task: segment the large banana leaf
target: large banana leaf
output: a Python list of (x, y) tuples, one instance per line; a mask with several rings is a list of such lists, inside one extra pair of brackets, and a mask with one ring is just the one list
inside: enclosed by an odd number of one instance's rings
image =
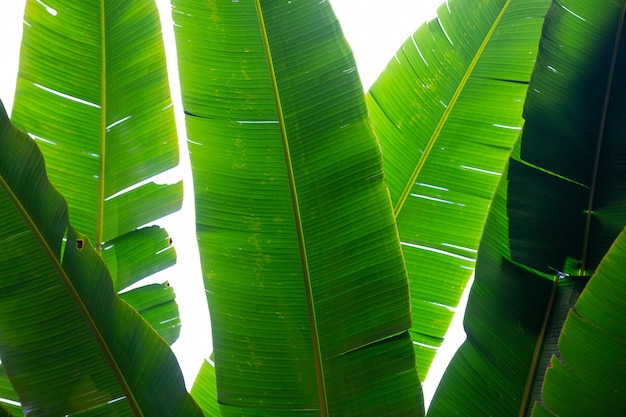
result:
[(369, 91), (368, 100), (373, 122), (383, 151), (385, 169), (410, 280), (413, 321), (411, 335), (415, 345), (420, 378), (425, 378), (436, 351), (441, 344), (466, 285), (474, 270), (476, 253), (491, 199), (509, 154), (522, 126), (522, 110), (527, 86), (537, 50), (543, 19), (550, 0), (450, 0), (438, 9), (439, 17), (421, 27), (407, 40)]
[(0, 260), (1, 279), (0, 302), (0, 355), (5, 370), (21, 402), (24, 414), (34, 416), (90, 415), (176, 416), (200, 416), (201, 412), (187, 393), (176, 360), (167, 345), (141, 317), (115, 294), (106, 267), (86, 236), (76, 232), (68, 221), (66, 202), (47, 180), (40, 150), (25, 133), (13, 127), (0, 103)]
[(626, 413), (624, 394), (626, 390), (626, 363), (623, 357), (626, 346), (626, 311), (624, 307), (626, 296), (626, 233), (622, 232), (599, 266), (595, 274), (578, 300), (574, 310), (570, 310), (559, 341), (559, 358), (553, 356), (545, 377), (542, 406), (536, 403), (532, 416), (549, 415), (567, 416), (592, 415), (620, 416)]
[[(554, 2), (547, 15), (538, 56), (525, 107), (525, 123), (519, 148), (511, 161), (498, 204), (494, 206), (479, 252), (476, 278), (466, 317), (468, 339), (451, 364), (429, 413), (433, 415), (483, 415), (505, 409), (504, 415), (524, 415), (533, 404), (531, 387), (535, 386), (548, 407), (554, 407), (557, 415), (620, 415), (624, 412), (613, 413), (597, 396), (591, 408), (586, 393), (565, 389), (565, 367), (574, 350), (579, 350), (592, 370), (597, 364), (600, 375), (608, 361), (622, 361), (610, 353), (616, 348), (602, 342), (579, 317), (603, 314), (599, 303), (593, 303), (585, 314), (572, 313), (556, 347), (542, 341), (549, 338), (548, 330), (555, 325), (558, 334), (563, 323), (558, 320), (559, 309), (549, 307), (565, 295), (573, 302), (576, 296), (567, 282), (585, 279), (567, 277), (591, 273), (626, 223), (624, 121), (626, 84), (618, 75), (624, 71), (623, 37), (624, 2), (599, 4), (576, 1)], [(534, 290), (531, 275), (554, 274), (561, 278), (547, 298), (545, 291)], [(522, 288), (506, 285), (507, 274), (504, 268), (509, 263), (529, 276)], [(519, 372), (507, 372), (507, 382), (515, 391), (502, 390), (493, 375), (499, 373), (503, 363), (512, 363)], [(492, 329), (506, 329), (511, 333), (530, 330), (525, 353), (519, 349), (519, 339)], [(624, 392), (622, 376), (598, 388)], [(620, 285), (615, 281), (615, 288), (597, 284), (595, 296), (606, 297)], [(528, 311), (519, 321), (507, 323), (507, 317), (517, 309)], [(535, 407), (535, 415), (550, 415), (543, 406)], [(625, 306), (622, 298), (612, 309), (623, 310)], [(602, 346), (590, 353), (586, 348), (599, 342)], [(620, 258), (620, 250), (614, 249), (611, 258)], [(499, 248), (501, 256), (493, 256), (493, 248)], [(534, 337), (534, 354), (529, 350)], [(552, 376), (544, 383), (542, 378), (547, 374)], [(534, 320), (534, 326), (528, 327), (528, 320)], [(577, 347), (572, 347), (572, 333)], [(569, 403), (563, 408), (556, 403)], [(470, 357), (472, 349), (478, 353)]]
[(240, 2), (176, 0), (173, 4), (182, 88), (194, 177), (199, 247), (212, 321), (215, 354), (217, 394), (223, 415), (330, 415), (415, 416), (423, 413), (412, 344), (407, 331), (410, 325), (408, 282), (382, 170), (381, 156), (372, 130), (354, 61), (329, 3), (305, 0)]
[[(36, 140), (44, 154), (50, 179), (67, 200), (72, 223), (89, 237), (103, 255), (119, 290), (148, 275), (174, 264), (176, 255), (166, 232), (156, 227), (149, 231), (138, 228), (180, 208), (182, 200), (182, 184), (158, 185), (146, 180), (178, 164), (178, 148), (172, 104), (170, 97), (159, 17), (153, 0), (115, 1), (27, 0), (19, 71), (12, 117), (14, 123)], [(169, 341), (176, 340), (179, 330), (178, 312), (171, 292), (169, 315), (162, 316), (152, 323), (169, 322)]]

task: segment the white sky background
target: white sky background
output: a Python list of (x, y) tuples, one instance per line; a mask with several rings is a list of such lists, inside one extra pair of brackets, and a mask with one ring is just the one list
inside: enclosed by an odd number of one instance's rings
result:
[[(181, 164), (174, 174), (174, 178), (185, 178), (185, 200), (182, 211), (170, 216), (162, 223), (171, 234), (178, 254), (178, 265), (165, 271), (157, 280), (169, 280), (175, 289), (179, 303), (182, 326), (181, 336), (173, 347), (184, 374), (189, 389), (202, 362), (212, 352), (208, 318), (195, 237), (192, 187), (190, 177), (190, 169), (184, 130), (184, 121), (180, 99), (174, 42), (169, 0), (157, 0), (163, 26), (163, 32), (168, 58), (169, 75), (177, 118), (181, 148)], [(424, 22), (436, 17), (436, 9), (444, 0), (330, 0), (342, 26), (345, 35), (353, 50), (364, 88), (368, 89), (404, 41)], [(12, 105), (17, 71), (25, 0), (9, 0), (0, 5), (0, 84), (0, 97), (10, 115)], [(443, 362), (443, 366), (434, 364), (424, 388), (426, 400), (428, 404), (442, 372), (449, 359), (441, 358), (439, 354), (435, 362)], [(461, 335), (450, 348), (452, 355), (463, 338), (461, 322), (457, 319), (456, 325), (461, 331)], [(46, 0), (36, 0), (44, 7)]]

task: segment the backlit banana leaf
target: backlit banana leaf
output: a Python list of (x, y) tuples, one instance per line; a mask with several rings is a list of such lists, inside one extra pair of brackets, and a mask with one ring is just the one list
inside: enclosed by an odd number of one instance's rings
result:
[(205, 415), (206, 416), (220, 416), (220, 409), (217, 402), (217, 396), (215, 376), (215, 369), (212, 363), (207, 360), (205, 360), (199, 372), (192, 388), (190, 392), (191, 396), (195, 399)]
[(211, 315), (215, 354), (217, 396), (223, 415), (414, 416), (424, 413), (412, 344), (407, 331), (410, 325), (408, 282), (382, 169), (382, 159), (372, 130), (354, 60), (328, 2), (302, 0), (280, 1), (178, 1), (173, 2), (182, 90), (194, 178), (198, 238)]
[(23, 416), (23, 414), (19, 400), (4, 370), (4, 366), (0, 364), (0, 416)]
[(177, 304), (173, 301), (175, 297), (173, 289), (168, 282), (161, 284), (153, 284), (131, 290), (120, 294), (121, 298), (135, 308), (142, 317), (148, 321), (152, 326), (168, 344), (174, 343), (178, 337), (180, 332), (180, 321)]
[[(561, 332), (560, 309), (556, 308), (561, 299), (572, 304), (577, 296), (568, 282), (585, 282), (586, 278), (567, 275), (589, 275), (626, 223), (625, 167), (626, 159), (624, 112), (626, 85), (620, 76), (624, 70), (623, 23), (624, 3), (590, 3), (582, 0), (554, 2), (547, 15), (536, 65), (532, 76), (524, 112), (525, 122), (519, 148), (511, 161), (498, 204), (494, 206), (479, 250), (476, 277), (466, 315), (468, 339), (451, 364), (437, 393), (428, 415), (499, 415), (530, 415), (535, 391), (540, 393), (534, 415), (551, 415), (542, 405), (541, 398), (560, 415), (622, 415), (611, 411), (608, 392), (603, 400), (591, 400), (579, 389), (566, 391), (564, 365), (574, 349), (586, 356), (586, 365), (602, 373), (607, 361), (622, 359), (609, 356), (616, 346), (607, 344), (587, 355), (588, 349), (601, 339), (577, 318), (587, 316), (571, 312), (565, 330)], [(545, 291), (534, 290), (530, 276), (547, 273), (560, 277), (546, 303)], [(530, 275), (523, 289), (506, 285), (505, 267), (508, 263)], [(537, 342), (531, 358), (528, 342), (526, 352), (521, 352), (519, 339), (503, 332), (504, 327), (510, 333), (530, 330)], [(511, 362), (519, 372), (506, 371), (506, 383), (515, 390), (500, 389), (501, 381), (492, 377)], [(624, 386), (620, 378), (596, 388), (623, 392)], [(611, 279), (611, 287), (604, 287), (598, 298), (620, 291), (618, 279)], [(614, 318), (625, 306), (621, 297), (617, 305), (603, 304)], [(551, 329), (555, 328), (561, 339), (558, 347), (549, 343)], [(518, 311), (526, 311), (517, 322), (507, 322), (507, 317)], [(501, 257), (493, 256), (491, 247), (503, 251)], [(494, 265), (504, 271), (491, 276)], [(474, 346), (481, 347), (473, 357), (469, 355)], [(571, 346), (571, 333), (575, 333), (576, 347)], [(552, 380), (543, 382), (546, 369)], [(592, 401), (594, 412), (584, 411)], [(619, 251), (615, 249), (613, 257), (619, 258)], [(556, 403), (569, 403), (565, 409)], [(537, 327), (543, 314), (543, 325)], [(576, 379), (582, 375), (574, 370)]]
[[(126, 286), (175, 263), (176, 256), (166, 231), (157, 229), (148, 232), (137, 228), (179, 209), (182, 201), (182, 184), (157, 185), (148, 179), (178, 164), (178, 144), (168, 81), (159, 17), (153, 0), (125, 1), (27, 0), (20, 63), (12, 121), (37, 141), (43, 152), (51, 181), (68, 201), (71, 223), (86, 234), (104, 256), (114, 280)], [(172, 331), (179, 332), (178, 315), (172, 293), (170, 314), (153, 323), (170, 322)]]
[(545, 378), (542, 404), (536, 403), (532, 416), (551, 415), (565, 416), (596, 415), (618, 416), (626, 414), (626, 404), (623, 399), (626, 388), (626, 363), (623, 358), (626, 347), (626, 311), (624, 307), (626, 295), (626, 235), (623, 231), (601, 262), (596, 272), (576, 303), (575, 309), (570, 312), (563, 328), (559, 342), (559, 357), (553, 356)]
[(177, 362), (168, 346), (137, 312), (115, 294), (107, 269), (86, 235), (78, 234), (68, 222), (68, 208), (62, 197), (49, 183), (45, 173), (42, 155), (32, 139), (11, 125), (3, 107), (0, 105), (0, 241), (0, 354), (5, 371), (19, 397), (25, 416), (57, 416), (72, 415), (97, 416), (108, 415), (131, 416), (202, 416), (195, 403), (187, 393)]
[(527, 86), (537, 50), (543, 19), (550, 0), (449, 0), (438, 9), (438, 18), (422, 26), (401, 47), (369, 92), (368, 101), (374, 125), (383, 151), (385, 172), (391, 195), (411, 285), (413, 324), (410, 332), (415, 345), (420, 378), (425, 379), (432, 360), (444, 337), (463, 291), (474, 270), (476, 253), (491, 199), (505, 164), (522, 125), (522, 111)]
[(525, 407), (527, 391), (533, 382), (531, 374), (546, 318), (555, 296), (556, 284), (537, 273), (512, 261), (508, 243), (508, 221), (506, 209), (507, 182), (503, 179), (493, 200), (478, 253), (476, 272), (465, 315), (464, 323), (467, 339), (459, 349), (450, 363), (438, 387), (428, 411), (427, 416), (518, 416)]

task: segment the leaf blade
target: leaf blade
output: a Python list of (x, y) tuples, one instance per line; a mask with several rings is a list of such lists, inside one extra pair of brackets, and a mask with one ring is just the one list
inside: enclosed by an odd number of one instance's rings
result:
[[(68, 200), (72, 223), (86, 233), (99, 251), (116, 243), (114, 239), (124, 236), (124, 241), (135, 240), (134, 248), (150, 244), (139, 228), (181, 208), (183, 195), (182, 184), (155, 185), (150, 178), (178, 165), (178, 147), (172, 103), (170, 97), (160, 23), (155, 3), (150, 0), (131, 3), (92, 0), (80, 3), (55, 0), (45, 3), (28, 0), (26, 4), (20, 61), (13, 115), (14, 123), (35, 138), (43, 151), (51, 181)], [(150, 260), (139, 269), (136, 261), (127, 267), (122, 266), (133, 253), (113, 260), (115, 251), (108, 254), (107, 261), (115, 263), (110, 270), (113, 275), (120, 269), (136, 271), (135, 280), (170, 266), (172, 259), (160, 257)], [(141, 256), (140, 248), (135, 254), (138, 260)]]
[(426, 377), (431, 361), (442, 342), (464, 289), (475, 267), (476, 254), (490, 203), (511, 149), (521, 130), (523, 104), (548, 1), (513, 2), (515, 1), (449, 1), (438, 9), (439, 17), (421, 27), (403, 45), (368, 93), (368, 103), (383, 152), (386, 174), (411, 283), (413, 322), (411, 332), (415, 345), (421, 380)]
[[(123, 415), (159, 415), (163, 411), (193, 415), (201, 415), (185, 391), (182, 376), (173, 355), (165, 343), (129, 305), (121, 301), (114, 292), (105, 266), (85, 235), (76, 233), (68, 221), (66, 204), (58, 192), (50, 185), (45, 174), (42, 155), (32, 140), (12, 126), (2, 106), (0, 114), (0, 183), (0, 210), (2, 214), (0, 263), (3, 267), (3, 272), (0, 327), (3, 335), (0, 345), (4, 368), (20, 400), (25, 415), (63, 415), (83, 411), (109, 412), (114, 409)], [(68, 243), (62, 246), (64, 237)]]
[[(249, 415), (290, 414), (308, 410), (313, 414), (347, 415), (362, 413), (377, 404), (367, 395), (382, 383), (360, 379), (351, 394), (364, 400), (340, 403), (330, 385), (345, 392), (349, 377), (336, 370), (364, 356), (372, 357), (382, 349), (398, 349), (397, 357), (407, 376), (401, 385), (404, 395), (383, 395), (385, 403), (401, 409), (401, 415), (419, 415), (418, 388), (411, 343), (405, 336), (409, 318), (407, 284), (387, 193), (383, 181), (380, 156), (371, 129), (353, 62), (332, 11), (326, 3), (296, 2), (289, 3), (261, 2), (259, 11), (253, 5), (223, 1), (209, 4), (180, 0), (175, 5), (181, 79), (196, 189), (197, 229), (205, 278), (213, 322), (217, 388), (221, 409)], [(324, 388), (312, 363), (315, 356), (320, 356)], [(306, 286), (310, 286), (314, 316), (306, 309)], [(310, 329), (311, 321), (317, 329), (320, 348), (316, 351)], [(308, 276), (303, 271), (301, 243), (305, 241)], [(265, 51), (269, 49), (274, 72), (272, 77)], [(258, 11), (263, 16), (264, 28), (259, 27)], [(296, 197), (300, 220), (293, 211)], [(329, 402), (327, 407), (322, 404), (322, 395)], [(384, 373), (386, 361), (378, 367)], [(284, 117), (278, 117), (277, 104)], [(369, 316), (369, 327), (362, 321)], [(291, 174), (295, 188), (289, 185)], [(284, 136), (289, 150), (285, 153)]]

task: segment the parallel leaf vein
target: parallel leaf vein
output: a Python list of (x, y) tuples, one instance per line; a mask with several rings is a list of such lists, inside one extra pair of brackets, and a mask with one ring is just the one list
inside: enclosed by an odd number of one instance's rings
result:
[(586, 274), (592, 221), (594, 205), (595, 193), (597, 186), (600, 163), (603, 141), (605, 134), (607, 119), (610, 103), (612, 87), (615, 76), (615, 69), (620, 49), (621, 35), (623, 28), (626, 9), (626, 0), (622, 2), (621, 11), (615, 37), (614, 47), (608, 77), (605, 93), (600, 125), (598, 132), (598, 136), (592, 175), (588, 204), (586, 212), (586, 216), (581, 263), (579, 274), (584, 275)]
[(321, 355), (314, 304), (312, 293), (311, 282), (299, 204), (295, 181), (293, 165), (292, 166), (289, 144), (277, 81), (263, 13), (260, 0), (255, 0), (255, 4), (268, 65), (275, 101), (285, 160), (286, 165), (297, 235), (299, 246), (300, 257), (306, 295), (310, 329), (312, 338), (314, 360), (316, 370), (318, 393), (320, 404), (320, 413), (322, 417), (327, 417), (326, 393), (324, 381), (323, 370), (321, 363)]
[(511, 0), (509, 0), (503, 5), (502, 9), (492, 25), (465, 72), (460, 82), (430, 138), (426, 147), (402, 193), (394, 210), (394, 216), (397, 218), (407, 198), (429, 155), (437, 141), (438, 137), (467, 83), (467, 82), (494, 33), (510, 4)]

